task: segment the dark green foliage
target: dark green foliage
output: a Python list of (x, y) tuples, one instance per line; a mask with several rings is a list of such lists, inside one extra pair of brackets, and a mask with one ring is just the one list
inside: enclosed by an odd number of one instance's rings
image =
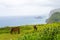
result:
[(47, 21), (47, 23), (51, 23), (60, 22), (60, 12), (56, 12), (54, 13), (53, 13)]

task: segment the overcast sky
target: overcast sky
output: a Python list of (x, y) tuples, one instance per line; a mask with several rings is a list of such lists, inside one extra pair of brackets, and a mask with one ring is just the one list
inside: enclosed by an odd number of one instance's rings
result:
[(51, 10), (55, 9), (60, 7), (60, 0), (0, 0), (0, 16), (31, 16), (44, 15), (48, 15)]

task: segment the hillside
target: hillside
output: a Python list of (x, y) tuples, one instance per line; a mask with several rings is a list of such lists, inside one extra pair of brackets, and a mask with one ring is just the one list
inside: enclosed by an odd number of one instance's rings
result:
[(48, 20), (47, 19), (47, 23), (49, 23), (60, 22), (60, 14), (59, 9), (57, 10), (55, 10), (50, 13), (50, 16)]
[(16, 33), (10, 34), (10, 29), (11, 27), (0, 28), (0, 40), (60, 40), (60, 23), (53, 23), (51, 24), (39, 24), (35, 25), (37, 26), (37, 31), (34, 30), (33, 25), (30, 25), (20, 26), (20, 34), (16, 34), (18, 33), (14, 34)]

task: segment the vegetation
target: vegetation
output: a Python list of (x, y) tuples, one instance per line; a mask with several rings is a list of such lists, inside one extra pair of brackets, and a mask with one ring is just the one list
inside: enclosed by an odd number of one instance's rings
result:
[(54, 12), (47, 21), (47, 23), (49, 23), (60, 22), (60, 12)]
[(37, 31), (33, 29), (33, 25), (29, 25), (21, 26), (20, 29), (20, 34), (16, 34), (18, 33), (14, 34), (16, 33), (10, 34), (10, 31), (11, 27), (0, 28), (0, 40), (60, 40), (60, 23), (53, 23), (51, 24), (38, 24), (37, 27)]

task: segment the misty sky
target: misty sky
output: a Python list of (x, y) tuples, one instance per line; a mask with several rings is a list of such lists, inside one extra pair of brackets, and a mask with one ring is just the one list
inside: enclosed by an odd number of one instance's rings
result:
[(55, 9), (60, 7), (60, 0), (0, 0), (0, 16), (30, 16), (43, 15), (48, 15), (51, 10)]

